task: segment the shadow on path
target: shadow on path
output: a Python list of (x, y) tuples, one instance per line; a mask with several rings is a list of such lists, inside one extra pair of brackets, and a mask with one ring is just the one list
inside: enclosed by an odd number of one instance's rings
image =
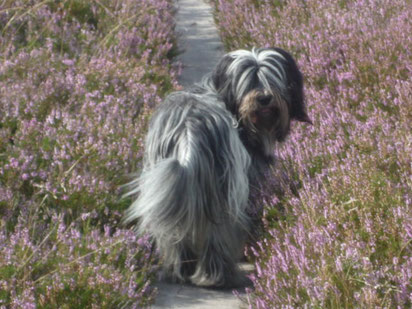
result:
[[(247, 308), (246, 304), (242, 304), (241, 300), (237, 296), (233, 294), (233, 290), (229, 289), (224, 290), (218, 289), (207, 289), (185, 284), (174, 284), (163, 282), (156, 284), (159, 291), (155, 304), (152, 307), (152, 309), (162, 309), (166, 308), (181, 309), (187, 309), (191, 308), (202, 309), (222, 309)], [(252, 266), (248, 264), (242, 264), (241, 267), (242, 271), (245, 276), (253, 270)], [(240, 295), (244, 295), (245, 286), (244, 287), (236, 289)]]

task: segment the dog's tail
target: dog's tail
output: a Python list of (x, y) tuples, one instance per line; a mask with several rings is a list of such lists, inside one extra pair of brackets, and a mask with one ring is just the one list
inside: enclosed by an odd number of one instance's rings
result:
[[(216, 183), (216, 177), (212, 176), (214, 172), (212, 167), (194, 163), (195, 167), (182, 164), (177, 158), (167, 158), (157, 163), (151, 168), (143, 172), (140, 177), (129, 184), (130, 191), (125, 195), (139, 195), (126, 212), (125, 222), (138, 221), (138, 231), (142, 234), (147, 232), (160, 243), (180, 243), (184, 238), (197, 239), (207, 230), (206, 224), (221, 224), (226, 221), (238, 224), (246, 224), (245, 207), (246, 198), (240, 197), (247, 192), (247, 186), (242, 187), (246, 191), (240, 192), (233, 186), (226, 190), (236, 190), (236, 192), (227, 192), (219, 186), (225, 185)], [(237, 196), (228, 196), (236, 193)]]
[[(156, 239), (173, 238), (176, 242), (182, 239), (188, 227), (184, 222), (189, 222), (193, 214), (189, 206), (192, 202), (194, 192), (189, 192), (189, 190), (195, 191), (192, 177), (187, 169), (175, 158), (167, 158), (157, 163), (149, 169), (144, 171), (141, 176), (129, 184), (130, 190), (126, 195), (133, 195), (138, 194), (138, 198), (133, 203), (126, 213), (126, 222), (132, 221), (138, 219), (139, 221), (138, 227), (141, 233), (149, 232)], [(177, 227), (181, 225), (180, 229)]]

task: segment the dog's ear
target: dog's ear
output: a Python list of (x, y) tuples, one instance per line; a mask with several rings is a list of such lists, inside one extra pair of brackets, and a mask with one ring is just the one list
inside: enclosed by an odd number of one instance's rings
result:
[(283, 49), (277, 48), (271, 49), (274, 50), (282, 55), (286, 60), (285, 70), (287, 77), (287, 88), (289, 93), (290, 103), (290, 114), (292, 119), (307, 123), (312, 124), (312, 122), (310, 118), (307, 114), (305, 103), (303, 88), (303, 77), (295, 61), (291, 55)]
[(227, 74), (229, 66), (233, 62), (234, 58), (228, 55), (224, 55), (220, 60), (212, 72), (211, 76), (211, 80), (215, 89), (225, 103), (227, 109), (234, 114), (237, 114), (237, 106), (235, 100), (235, 96), (232, 92), (232, 82), (231, 78)]
[(226, 55), (221, 58), (212, 72), (212, 79), (215, 89), (219, 92), (225, 87), (228, 81), (227, 71), (230, 65), (233, 61), (233, 58), (228, 55)]

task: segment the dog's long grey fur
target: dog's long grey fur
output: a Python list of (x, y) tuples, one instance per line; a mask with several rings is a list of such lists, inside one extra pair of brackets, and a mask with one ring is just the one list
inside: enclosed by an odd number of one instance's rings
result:
[(254, 225), (248, 211), (251, 204), (250, 192), (264, 179), (264, 173), (273, 161), (272, 154), (275, 143), (284, 139), (289, 132), (291, 119), (309, 122), (303, 102), (302, 77), (292, 57), (281, 49), (253, 49), (252, 51), (240, 50), (228, 54), (220, 61), (211, 75), (207, 76), (203, 83), (187, 91), (176, 92), (169, 95), (152, 116), (146, 141), (142, 175), (129, 184), (129, 194), (138, 196), (126, 213), (126, 221), (138, 220), (138, 233), (149, 233), (154, 240), (162, 256), (166, 272), (177, 280), (188, 281), (200, 286), (235, 286), (239, 280), (236, 263), (240, 260), (245, 242)]
[(128, 194), (139, 193), (138, 199), (133, 203), (127, 214), (128, 220), (139, 219), (139, 231), (143, 233), (148, 232), (154, 239), (164, 259), (165, 267), (173, 272), (173, 275), (182, 280), (186, 273), (191, 273), (190, 280), (195, 284), (205, 286), (226, 282), (233, 279), (224, 276), (235, 276), (235, 263), (242, 251), (243, 241), (239, 241), (247, 236), (249, 224), (245, 211), (247, 204), (249, 187), (247, 174), (250, 164), (250, 159), (238, 136), (235, 119), (213, 95), (200, 96), (189, 92), (177, 92), (168, 97), (153, 117), (147, 137), (144, 170), (141, 176), (131, 184), (133, 189)]

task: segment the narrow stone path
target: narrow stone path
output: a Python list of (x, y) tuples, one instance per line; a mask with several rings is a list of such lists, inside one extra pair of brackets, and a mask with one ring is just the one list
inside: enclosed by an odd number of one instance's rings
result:
[[(213, 16), (211, 6), (202, 0), (176, 0), (177, 9), (176, 16), (176, 30), (179, 35), (178, 42), (180, 53), (178, 59), (183, 65), (183, 70), (178, 82), (184, 87), (188, 87), (201, 80), (206, 73), (210, 72), (224, 53), (224, 49), (213, 20)], [(156, 301), (152, 308), (157, 309), (171, 308), (176, 309), (234, 309), (247, 307), (234, 295), (232, 290), (218, 290), (201, 288), (189, 285), (175, 284), (161, 282), (157, 284), (158, 294)], [(242, 265), (242, 271), (251, 272), (251, 265)], [(244, 288), (237, 291), (242, 295), (244, 292)]]
[(189, 86), (196, 82), (199, 82), (205, 74), (211, 71), (214, 66), (224, 53), (224, 49), (214, 22), (212, 8), (203, 0), (176, 0), (177, 7), (176, 20), (176, 30), (178, 34), (178, 47), (181, 52), (178, 59), (183, 65), (183, 70), (179, 80), (180, 84), (184, 87)]

